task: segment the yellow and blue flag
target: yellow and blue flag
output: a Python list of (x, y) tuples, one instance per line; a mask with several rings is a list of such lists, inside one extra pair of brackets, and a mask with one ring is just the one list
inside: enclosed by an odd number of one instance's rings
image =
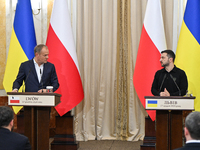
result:
[[(9, 50), (7, 60), (5, 72), (3, 81), (3, 85), (6, 92), (8, 92), (12, 91), (12, 87), (13, 83), (16, 78), (21, 63), (28, 60), (32, 59), (34, 56), (34, 48), (36, 45), (36, 39), (34, 26), (33, 19), (31, 4), (30, 0), (18, 0), (18, 2), (16, 8), (15, 16), (12, 31), (11, 37)], [(13, 107), (15, 113), (16, 113), (23, 107), (19, 106), (14, 106), (16, 107)]]
[(192, 92), (193, 96), (196, 96), (195, 103), (195, 109), (196, 111), (200, 111), (200, 57), (199, 59), (200, 53), (200, 0), (188, 0), (187, 3), (185, 10), (184, 16), (181, 29), (177, 48), (176, 55), (175, 64), (179, 67), (185, 71), (188, 79), (188, 91)]
[(148, 100), (147, 102), (147, 106), (150, 107), (157, 107), (157, 100)]

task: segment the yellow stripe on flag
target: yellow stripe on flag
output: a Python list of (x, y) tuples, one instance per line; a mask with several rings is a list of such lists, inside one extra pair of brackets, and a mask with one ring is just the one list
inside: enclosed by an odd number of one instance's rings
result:
[(195, 103), (195, 111), (200, 111), (200, 71), (199, 67), (200, 61), (199, 55), (200, 57), (200, 46), (196, 39), (194, 37), (185, 24), (184, 20), (183, 22), (179, 38), (178, 47), (177, 47), (175, 63), (177, 66), (184, 70), (187, 76), (188, 80), (188, 90), (191, 91), (192, 91), (193, 95), (196, 96)]
[[(12, 34), (10, 43), (9, 52), (8, 54), (6, 67), (3, 81), (3, 85), (5, 89), (7, 92), (12, 91), (12, 89), (13, 83), (16, 78), (21, 62), (28, 60), (28, 59), (23, 50), (18, 40), (14, 31), (14, 29), (12, 29)], [(16, 115), (18, 112), (22, 107), (23, 106), (13, 106), (13, 109), (15, 113)], [(21, 91), (20, 89), (19, 91)]]
[(146, 106), (151, 107), (157, 107), (157, 104), (149, 104)]

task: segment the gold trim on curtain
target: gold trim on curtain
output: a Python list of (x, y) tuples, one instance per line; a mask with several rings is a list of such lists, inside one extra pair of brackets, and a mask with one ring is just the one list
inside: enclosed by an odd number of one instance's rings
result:
[(116, 88), (117, 102), (117, 131), (116, 129), (117, 135), (117, 139), (126, 140), (127, 140), (128, 136), (129, 124), (129, 110), (130, 90), (130, 73), (131, 67), (130, 69), (131, 59), (131, 31), (130, 24), (131, 20), (130, 15), (130, 0), (118, 0), (118, 15), (117, 26), (118, 24), (117, 31), (117, 69), (117, 74), (116, 72), (117, 79), (116, 84), (117, 84)]

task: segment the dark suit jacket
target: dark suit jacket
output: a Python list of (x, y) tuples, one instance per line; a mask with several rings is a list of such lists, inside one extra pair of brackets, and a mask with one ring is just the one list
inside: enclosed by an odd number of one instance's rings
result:
[(23, 135), (13, 132), (12, 132), (9, 130), (5, 128), (1, 128), (0, 126), (0, 150), (31, 150), (31, 146), (27, 137)]
[(180, 148), (174, 150), (200, 150), (200, 143), (187, 143), (189, 144), (184, 144), (186, 145)]
[(36, 92), (41, 89), (45, 89), (47, 85), (48, 86), (53, 86), (53, 91), (55, 91), (58, 89), (59, 85), (57, 75), (55, 70), (55, 66), (51, 63), (48, 62), (44, 64), (43, 72), (41, 82), (39, 83), (33, 59), (28, 61), (27, 61), (21, 64), (17, 77), (13, 84), (13, 89), (19, 89), (23, 83), (24, 80), (25, 82), (25, 92)]

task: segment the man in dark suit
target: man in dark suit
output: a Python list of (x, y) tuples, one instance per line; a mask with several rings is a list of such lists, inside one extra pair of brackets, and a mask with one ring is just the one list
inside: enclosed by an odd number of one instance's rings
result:
[(53, 91), (55, 91), (58, 89), (59, 85), (57, 76), (56, 72), (55, 67), (52, 63), (47, 62), (49, 51), (47, 46), (43, 44), (42, 44), (35, 46), (34, 51), (35, 57), (31, 60), (25, 62), (21, 64), (17, 77), (13, 84), (13, 92), (17, 92), (22, 85), (24, 80), (25, 84), (25, 92), (46, 92), (46, 86), (53, 86)]
[(200, 150), (200, 112), (196, 112), (198, 111), (190, 113), (186, 118), (185, 123), (185, 125), (184, 132), (186, 140), (186, 145), (181, 148), (175, 149), (178, 150)]
[(25, 136), (11, 131), (13, 127), (14, 121), (14, 113), (11, 108), (10, 108), (6, 106), (1, 106), (0, 109), (0, 150), (31, 150), (31, 146), (28, 138)]

